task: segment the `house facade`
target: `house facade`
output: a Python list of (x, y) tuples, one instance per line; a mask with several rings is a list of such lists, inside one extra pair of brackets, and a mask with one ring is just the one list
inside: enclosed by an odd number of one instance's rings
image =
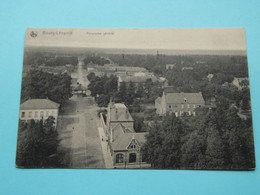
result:
[(201, 93), (180, 93), (170, 92), (164, 91), (162, 97), (156, 98), (155, 103), (156, 113), (160, 115), (164, 115), (168, 113), (174, 113), (176, 117), (178, 117), (184, 115), (184, 113), (191, 116), (191, 115), (195, 116), (196, 114), (196, 108), (205, 106), (205, 102)]
[(154, 82), (157, 82), (155, 81), (161, 82), (160, 80), (156, 78), (157, 77), (152, 74), (148, 73), (144, 74), (146, 75), (140, 75), (136, 74), (132, 76), (124, 75), (126, 76), (117, 76), (118, 78), (118, 88), (119, 90), (120, 86), (124, 81), (127, 87), (130, 83), (131, 82), (136, 86), (138, 86), (140, 84), (146, 84), (144, 83), (148, 80), (146, 79), (151, 79), (153, 83)]
[(108, 109), (107, 120), (107, 131), (109, 139), (108, 140), (114, 168), (144, 168), (152, 166), (145, 162), (142, 157), (142, 152), (141, 148), (145, 142), (145, 135), (148, 133), (139, 133), (135, 132), (134, 128), (134, 121), (127, 108), (124, 104), (118, 103), (117, 104), (110, 102)]
[(19, 118), (20, 120), (28, 122), (33, 119), (34, 120), (39, 120), (43, 119), (44, 120), (48, 119), (49, 116), (51, 116), (55, 118), (55, 122), (54, 126), (58, 125), (57, 124), (57, 121), (60, 104), (59, 104), (48, 99), (29, 99), (20, 105), (20, 109)]

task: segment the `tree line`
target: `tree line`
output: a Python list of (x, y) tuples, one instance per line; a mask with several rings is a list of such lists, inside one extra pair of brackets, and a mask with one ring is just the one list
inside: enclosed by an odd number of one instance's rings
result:
[(24, 65), (33, 65), (38, 66), (42, 65), (49, 66), (63, 66), (67, 64), (73, 65), (76, 66), (78, 62), (78, 60), (77, 56), (63, 55), (57, 55), (54, 53), (36, 52), (25, 52), (24, 57)]
[(92, 62), (92, 63), (96, 64), (104, 66), (102, 65), (107, 64), (111, 63), (110, 62), (110, 61), (106, 59), (99, 56), (89, 56), (85, 58), (84, 61), (84, 62), (86, 65)]
[(144, 158), (148, 162), (152, 164), (153, 168), (172, 169), (250, 169), (255, 167), (254, 146), (253, 134), (251, 117), (246, 120), (243, 120), (239, 118), (236, 111), (223, 106), (220, 106), (215, 109), (211, 110), (201, 108), (196, 117), (188, 117), (176, 118), (175, 115), (168, 115), (161, 120), (155, 120), (152, 126), (148, 127), (149, 133), (146, 138), (147, 140), (143, 149)]
[(153, 103), (156, 98), (162, 94), (162, 88), (160, 82), (154, 82), (150, 79), (146, 79), (145, 83), (140, 83), (136, 84), (130, 81), (129, 83), (121, 82), (118, 88), (118, 80), (117, 76), (113, 75), (109, 77), (105, 75), (100, 77), (94, 75), (94, 73), (90, 73), (87, 77), (90, 82), (88, 88), (91, 92), (91, 96), (95, 97), (97, 104), (101, 107), (107, 106), (111, 98), (115, 102), (120, 102), (125, 104), (129, 106), (136, 106), (142, 103)]
[(29, 71), (27, 75), (23, 78), (22, 83), (21, 98), (21, 102), (23, 102), (30, 98), (34, 98), (37, 99), (44, 98), (42, 99), (48, 98), (53, 101), (62, 104), (66, 101), (72, 96), (71, 81), (71, 77), (66, 74), (58, 74), (56, 75), (39, 70), (35, 69), (34, 69), (30, 71)]
[(63, 152), (58, 151), (58, 147), (60, 140), (59, 140), (57, 131), (55, 130), (54, 123), (55, 119), (51, 116), (44, 122), (43, 120), (37, 121), (32, 120), (28, 123), (21, 121), (19, 121), (18, 135), (17, 148), (16, 165), (19, 167), (32, 168), (43, 168), (43, 167), (47, 168), (62, 167), (66, 166), (66, 163), (62, 161)]

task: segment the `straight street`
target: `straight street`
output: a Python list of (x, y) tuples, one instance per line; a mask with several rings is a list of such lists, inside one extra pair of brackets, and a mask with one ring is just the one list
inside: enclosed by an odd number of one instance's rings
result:
[[(98, 124), (97, 112), (98, 108), (95, 104), (95, 102), (92, 97), (78, 97), (74, 95), (68, 102), (66, 105), (64, 105), (59, 117), (57, 130), (59, 134), (61, 140), (59, 149), (66, 152), (65, 160), (70, 168), (106, 168), (105, 164), (98, 130)], [(82, 67), (84, 64), (83, 60), (79, 60), (77, 74), (77, 82), (83, 86), (87, 88), (89, 82), (86, 76), (86, 71)]]

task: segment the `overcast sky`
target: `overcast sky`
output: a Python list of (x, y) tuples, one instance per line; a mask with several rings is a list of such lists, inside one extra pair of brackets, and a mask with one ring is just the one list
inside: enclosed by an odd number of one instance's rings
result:
[[(151, 49), (162, 49), (185, 50), (246, 50), (245, 32), (243, 28), (207, 29), (129, 29), (68, 29), (34, 28), (36, 29), (31, 28), (26, 30), (26, 35), (25, 46), (49, 46), (72, 47), (103, 48)], [(31, 34), (32, 31), (37, 32), (36, 36), (32, 37)], [(112, 33), (107, 35), (103, 33)]]

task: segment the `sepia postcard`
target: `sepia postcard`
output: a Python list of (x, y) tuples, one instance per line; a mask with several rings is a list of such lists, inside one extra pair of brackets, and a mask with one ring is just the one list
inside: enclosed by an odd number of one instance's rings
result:
[(16, 167), (23, 168), (69, 168), (112, 169), (191, 169), (246, 170), (255, 169), (255, 156), (246, 45), (245, 32), (244, 28), (192, 29), (83, 29), (27, 28), (25, 35), (25, 41), (17, 144)]

